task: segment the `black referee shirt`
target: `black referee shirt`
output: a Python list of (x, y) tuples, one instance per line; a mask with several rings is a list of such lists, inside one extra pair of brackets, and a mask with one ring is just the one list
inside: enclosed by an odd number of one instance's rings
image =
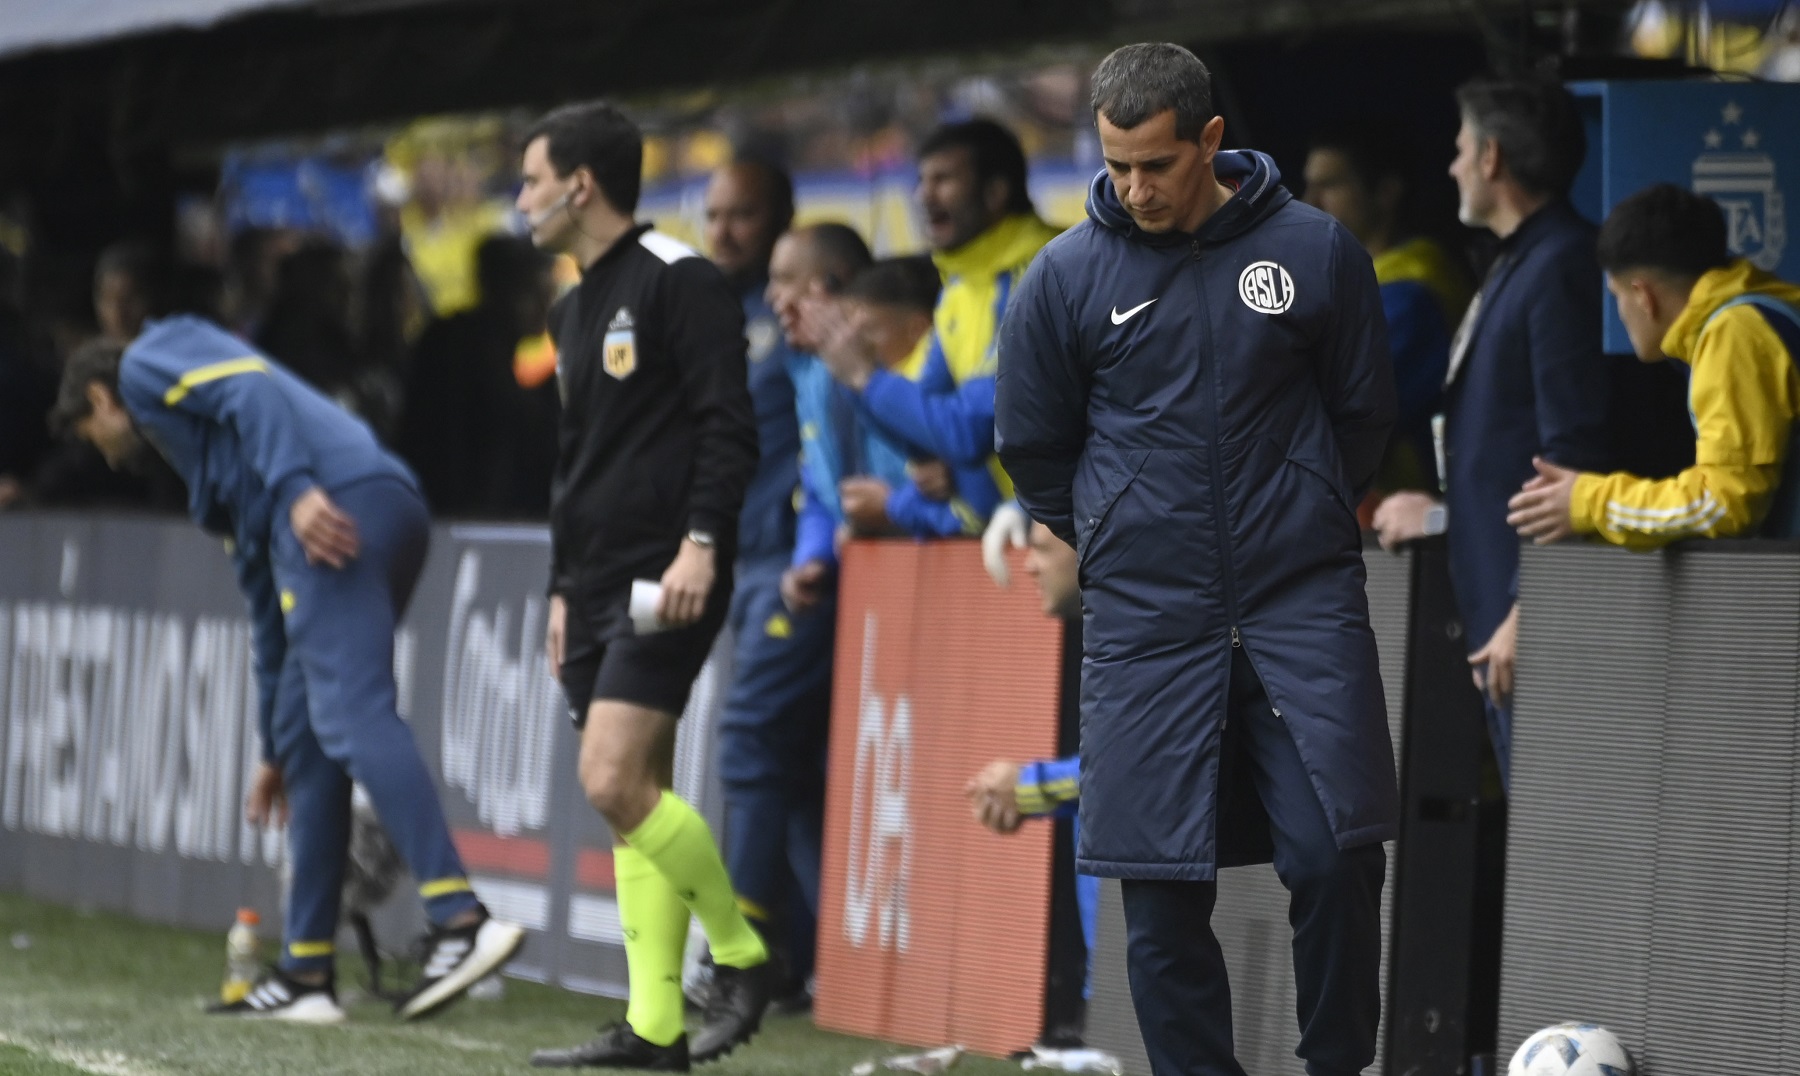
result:
[(719, 563), (731, 564), (740, 509), (758, 458), (757, 424), (746, 382), (746, 348), (741, 305), (718, 269), (684, 245), (641, 225), (627, 233), (583, 273), (580, 284), (553, 307), (549, 318), (558, 353), (557, 377), (563, 403), (551, 509), (553, 547), (551, 593), (583, 598), (608, 598), (635, 578), (660, 578), (689, 530), (707, 531), (717, 539)]

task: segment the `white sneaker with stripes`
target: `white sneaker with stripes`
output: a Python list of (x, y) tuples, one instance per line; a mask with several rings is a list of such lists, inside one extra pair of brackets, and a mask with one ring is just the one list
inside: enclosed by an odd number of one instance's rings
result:
[(318, 1025), (338, 1024), (346, 1021), (346, 1014), (337, 1001), (334, 988), (328, 983), (316, 986), (301, 983), (289, 978), (276, 968), (270, 968), (242, 999), (230, 1004), (220, 1003), (209, 1007), (208, 1013), (245, 1018), (267, 1019)]
[(433, 1013), (458, 998), (477, 982), (499, 969), (517, 953), (523, 944), (525, 933), (522, 927), (484, 915), (480, 922), (461, 928), (435, 928), (429, 936), (420, 980), (411, 993), (395, 1007), (401, 1019), (414, 1019)]

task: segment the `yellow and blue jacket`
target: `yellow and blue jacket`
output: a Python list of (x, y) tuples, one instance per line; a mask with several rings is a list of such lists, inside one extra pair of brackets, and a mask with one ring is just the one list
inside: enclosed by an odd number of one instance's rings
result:
[(939, 458), (955, 467), (986, 466), (1002, 499), (1012, 497), (1012, 484), (994, 456), (994, 378), (997, 368), (996, 338), (1001, 321), (1015, 287), (1034, 257), (1059, 231), (1029, 212), (1007, 217), (960, 248), (932, 255), (945, 282), (926, 347), (897, 372), (877, 372), (859, 396), (860, 407), (874, 424), (907, 447), (909, 454)]
[(1015, 792), (1016, 804), (1021, 815), (1036, 816), (1053, 815), (1059, 818), (1074, 818), (1079, 801), (1080, 755), (1051, 760), (1037, 761), (1021, 765)]
[(1440, 243), (1420, 236), (1390, 248), (1372, 259), (1380, 291), (1394, 376), (1399, 414), (1375, 486), (1381, 490), (1438, 488), (1430, 422), (1440, 408), (1454, 328), (1460, 323), (1471, 294), (1466, 276)]
[(1703, 274), (1661, 344), (1666, 355), (1690, 365), (1689, 407), (1697, 438), (1695, 464), (1670, 479), (1650, 480), (1626, 473), (1580, 475), (1572, 491), (1571, 518), (1576, 533), (1594, 533), (1615, 544), (1646, 550), (1685, 538), (1748, 535), (1758, 531), (1769, 537), (1800, 537), (1800, 483), (1793, 474), (1783, 481), (1800, 407), (1800, 289), (1742, 261)]

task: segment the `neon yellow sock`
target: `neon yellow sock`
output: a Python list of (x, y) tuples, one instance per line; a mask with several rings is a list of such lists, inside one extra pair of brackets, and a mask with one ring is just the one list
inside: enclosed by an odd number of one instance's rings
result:
[(684, 1033), (681, 975), (690, 912), (674, 889), (652, 863), (631, 847), (617, 844), (613, 849), (616, 895), (628, 966), (629, 999), (626, 1020), (637, 1035), (659, 1046), (671, 1045)]
[(715, 964), (742, 969), (760, 964), (769, 959), (765, 944), (738, 907), (737, 899), (714, 840), (702, 816), (671, 791), (664, 791), (657, 806), (637, 829), (624, 838), (661, 873), (703, 925)]

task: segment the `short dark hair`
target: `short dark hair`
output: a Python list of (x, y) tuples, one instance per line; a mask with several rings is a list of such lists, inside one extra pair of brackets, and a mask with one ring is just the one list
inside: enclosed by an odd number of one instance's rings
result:
[(1530, 194), (1560, 196), (1568, 192), (1586, 156), (1586, 133), (1573, 96), (1561, 85), (1544, 77), (1508, 79), (1481, 77), (1461, 85), (1455, 95), (1463, 118), (1480, 138), (1496, 141), (1507, 173)]
[(839, 291), (872, 263), (873, 259), (866, 244), (860, 235), (848, 225), (836, 222), (822, 222), (799, 229), (797, 234), (812, 244), (820, 271), (825, 275), (828, 290)]
[(1608, 215), (1598, 234), (1597, 257), (1602, 269), (1610, 274), (1635, 269), (1657, 270), (1681, 278), (1693, 278), (1731, 263), (1725, 218), (1719, 205), (1709, 198), (1668, 183), (1659, 183), (1637, 192), (1619, 202)]
[(1130, 130), (1167, 110), (1175, 111), (1175, 136), (1186, 141), (1198, 141), (1205, 126), (1216, 116), (1212, 94), (1212, 78), (1204, 63), (1188, 49), (1173, 43), (1139, 43), (1118, 48), (1102, 60), (1091, 78), (1091, 106), (1096, 116), (1103, 116), (1116, 127)]
[(1028, 170), (1025, 154), (1016, 136), (1004, 126), (986, 117), (942, 125), (924, 140), (916, 156), (921, 159), (946, 151), (961, 149), (969, 151), (978, 184), (983, 186), (996, 177), (1007, 183), (1009, 191), (1005, 212), (1009, 214), (1030, 213), (1034, 209), (1028, 189)]
[(643, 138), (640, 130), (619, 108), (603, 100), (566, 105), (547, 113), (526, 130), (521, 145), (527, 146), (540, 137), (546, 140), (547, 155), (559, 178), (585, 167), (590, 170), (607, 202), (621, 214), (632, 215), (637, 208), (642, 182)]
[(929, 314), (935, 310), (942, 282), (938, 271), (930, 257), (916, 255), (881, 259), (857, 274), (843, 292), (844, 297), (904, 308)]
[(728, 168), (748, 170), (757, 174), (765, 184), (765, 191), (771, 200), (771, 215), (776, 236), (789, 229), (795, 212), (795, 197), (792, 177), (786, 170), (765, 157), (754, 154), (740, 154), (735, 156)]
[(1341, 118), (1321, 125), (1308, 142), (1308, 152), (1327, 151), (1342, 155), (1358, 182), (1372, 192), (1383, 180), (1391, 178), (1405, 181), (1412, 160), (1408, 148), (1389, 125), (1362, 118)]
[(124, 348), (104, 338), (96, 338), (76, 347), (64, 364), (56, 401), (48, 417), (51, 429), (59, 436), (68, 434), (77, 422), (91, 415), (92, 405), (87, 396), (87, 385), (98, 381), (115, 396), (119, 396), (119, 370)]

